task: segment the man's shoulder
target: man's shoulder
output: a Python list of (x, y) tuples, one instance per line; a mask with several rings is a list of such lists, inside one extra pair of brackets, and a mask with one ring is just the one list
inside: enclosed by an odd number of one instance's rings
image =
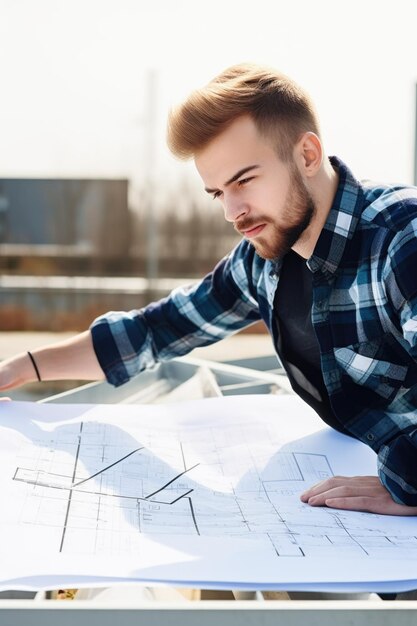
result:
[(385, 228), (388, 230), (397, 232), (403, 230), (412, 221), (417, 219), (417, 187), (397, 184), (388, 185), (378, 184), (368, 181), (362, 181), (365, 199), (364, 205), (364, 209), (361, 215), (361, 220), (364, 225), (372, 225)]

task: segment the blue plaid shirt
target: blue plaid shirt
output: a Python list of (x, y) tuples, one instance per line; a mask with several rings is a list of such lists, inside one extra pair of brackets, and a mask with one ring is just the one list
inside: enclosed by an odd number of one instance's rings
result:
[[(312, 321), (320, 347), (323, 378), (335, 416), (353, 436), (372, 447), (378, 453), (378, 468), (380, 479), (397, 502), (417, 507), (417, 189), (411, 187), (374, 185), (358, 182), (340, 159), (332, 158), (332, 164), (339, 172), (339, 185), (333, 204), (312, 256), (307, 263), (313, 275)], [(280, 273), (280, 261), (266, 261), (260, 258), (249, 243), (244, 240), (198, 284), (174, 290), (169, 296), (138, 311), (109, 313), (96, 319), (91, 328), (95, 351), (108, 381), (117, 387), (158, 362), (183, 355), (196, 347), (211, 344), (261, 319), (265, 322), (277, 346), (273, 304)]]

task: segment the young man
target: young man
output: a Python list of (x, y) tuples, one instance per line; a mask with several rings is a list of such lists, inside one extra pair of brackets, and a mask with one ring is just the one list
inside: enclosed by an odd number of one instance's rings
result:
[[(170, 296), (139, 311), (106, 314), (94, 321), (90, 330), (65, 342), (37, 350), (33, 356), (42, 380), (72, 378), (101, 379), (104, 375), (112, 385), (119, 385), (159, 361), (183, 355), (195, 347), (210, 344), (263, 318), (295, 391), (314, 408), (329, 425), (370, 445), (378, 454), (378, 477), (335, 477), (309, 489), (301, 498), (308, 504), (400, 515), (417, 515), (417, 261), (417, 188), (361, 185), (341, 160), (324, 155), (317, 118), (308, 95), (290, 79), (265, 67), (234, 66), (191, 95), (169, 118), (168, 143), (175, 156), (193, 158), (207, 192), (221, 202), (226, 219), (243, 235), (243, 241), (196, 286), (175, 290)], [(4, 362), (0, 368), (0, 389), (5, 390), (36, 379), (35, 367), (26, 353)]]

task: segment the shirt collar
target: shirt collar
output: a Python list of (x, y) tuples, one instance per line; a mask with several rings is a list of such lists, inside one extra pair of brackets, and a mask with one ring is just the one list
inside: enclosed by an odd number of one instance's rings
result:
[(346, 165), (338, 157), (330, 157), (330, 161), (334, 169), (338, 170), (339, 180), (338, 186), (333, 203), (312, 255), (308, 261), (309, 268), (314, 272), (319, 270), (326, 275), (331, 275), (336, 272), (343, 256), (347, 243), (353, 236), (362, 212), (364, 203), (364, 192), (360, 183), (353, 175)]

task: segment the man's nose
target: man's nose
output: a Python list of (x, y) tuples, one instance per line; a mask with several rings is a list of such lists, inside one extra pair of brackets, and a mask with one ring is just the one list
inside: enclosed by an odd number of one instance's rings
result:
[(232, 195), (226, 195), (226, 193), (224, 197), (223, 204), (224, 214), (226, 221), (233, 223), (237, 221), (240, 218), (246, 215), (248, 211), (248, 205), (236, 196)]

